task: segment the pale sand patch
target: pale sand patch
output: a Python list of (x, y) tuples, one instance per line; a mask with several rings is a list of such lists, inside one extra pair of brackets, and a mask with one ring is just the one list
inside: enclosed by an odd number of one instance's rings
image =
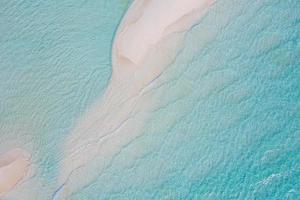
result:
[[(149, 52), (150, 48), (158, 43), (165, 37), (172, 33), (186, 30), (192, 26), (196, 20), (197, 20), (203, 15), (203, 11), (212, 3), (212, 0), (166, 0), (162, 1), (156, 0), (145, 0), (143, 1), (134, 1), (132, 8), (129, 9), (125, 18), (119, 29), (115, 45), (115, 55), (119, 55), (119, 58), (123, 58), (137, 65), (142, 63)], [(139, 7), (139, 11), (135, 14), (138, 9), (134, 7)], [(122, 59), (120, 65), (123, 66)]]
[(182, 40), (187, 30), (200, 20), (212, 3), (213, 0), (135, 0), (124, 17), (118, 29), (113, 46), (112, 59), (113, 59), (112, 76), (107, 89), (102, 98), (97, 102), (84, 114), (68, 137), (64, 149), (64, 157), (62, 162), (59, 185), (59, 190), (54, 194), (53, 199), (64, 199), (71, 193), (89, 183), (98, 176), (105, 167), (109, 166), (114, 156), (122, 151), (122, 148), (141, 134), (141, 129), (150, 114), (149, 109), (156, 103), (154, 97), (144, 92), (148, 90), (155, 84), (155, 80), (159, 77), (175, 57), (182, 44)]
[(14, 188), (27, 174), (29, 165), (30, 165), (30, 154), (25, 151), (21, 149), (16, 148), (16, 149), (11, 150), (0, 156), (0, 196), (5, 194)]

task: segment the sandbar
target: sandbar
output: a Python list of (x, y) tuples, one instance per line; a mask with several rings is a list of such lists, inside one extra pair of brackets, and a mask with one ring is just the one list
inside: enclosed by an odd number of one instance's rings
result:
[(136, 0), (132, 3), (121, 22), (116, 33), (112, 50), (112, 75), (106, 90), (102, 97), (91, 106), (80, 118), (66, 140), (60, 174), (59, 191), (55, 193), (55, 199), (65, 199), (65, 191), (72, 193), (87, 184), (110, 163), (110, 160), (127, 144), (135, 138), (139, 136), (142, 128), (149, 115), (147, 111), (154, 103), (152, 96), (145, 96), (145, 89), (152, 86), (155, 80), (162, 74), (166, 67), (173, 60), (184, 37), (188, 30), (203, 17), (213, 2), (213, 0)]
[(30, 163), (30, 159), (31, 157), (29, 153), (24, 150), (17, 148), (9, 151), (1, 155), (0, 156), (0, 196), (5, 194), (14, 188), (26, 175), (27, 174)]

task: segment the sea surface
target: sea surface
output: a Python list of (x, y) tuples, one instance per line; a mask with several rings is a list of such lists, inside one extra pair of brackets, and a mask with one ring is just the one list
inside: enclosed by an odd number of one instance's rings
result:
[[(300, 0), (218, 0), (209, 11), (186, 35), (183, 45), (176, 58), (166, 69), (163, 75), (165, 81), (160, 83), (154, 91), (159, 98), (159, 102), (144, 126), (140, 135), (125, 146), (113, 159), (109, 166), (105, 169), (87, 185), (69, 196), (70, 200), (142, 199), (173, 200), (181, 199), (226, 200), (300, 200)], [(99, 99), (104, 92), (111, 74), (111, 50), (114, 36), (119, 23), (130, 4), (130, 0), (0, 0), (0, 153), (18, 145), (31, 151), (35, 175), (29, 180), (37, 183), (31, 189), (35, 195), (30, 199), (19, 198), (6, 200), (50, 200), (57, 189), (60, 164), (64, 142), (79, 118), (91, 104)]]

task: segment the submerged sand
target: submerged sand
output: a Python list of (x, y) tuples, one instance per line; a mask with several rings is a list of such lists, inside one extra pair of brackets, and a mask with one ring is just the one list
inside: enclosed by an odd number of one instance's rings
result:
[(30, 163), (30, 154), (28, 153), (24, 150), (16, 148), (7, 152), (0, 156), (0, 196), (5, 194), (14, 188), (26, 175), (27, 174)]
[(135, 0), (130, 7), (123, 19), (118, 29), (114, 42), (112, 55), (113, 63), (112, 69), (113, 73), (107, 89), (102, 98), (97, 102), (84, 114), (68, 137), (64, 149), (64, 157), (61, 168), (59, 188), (55, 193), (53, 199), (65, 199), (68, 192), (72, 193), (87, 184), (109, 164), (111, 160), (122, 148), (125, 145), (141, 134), (141, 129), (150, 114), (147, 110), (155, 103), (150, 95), (145, 95), (145, 91), (153, 86), (155, 81), (163, 72), (168, 64), (174, 59), (186, 32), (203, 17), (207, 10), (212, 3), (212, 0)]

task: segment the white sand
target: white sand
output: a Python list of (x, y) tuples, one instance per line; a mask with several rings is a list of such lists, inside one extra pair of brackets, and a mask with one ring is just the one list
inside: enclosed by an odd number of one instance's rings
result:
[[(189, 28), (199, 17), (202, 13), (201, 11), (209, 5), (212, 1), (202, 0), (166, 0), (162, 1), (154, 0), (145, 0), (143, 1), (135, 1), (132, 6), (132, 8), (128, 11), (127, 16), (120, 27), (115, 44), (115, 55), (118, 55), (119, 59), (116, 59), (122, 62), (121, 58), (125, 59), (135, 65), (142, 64), (150, 50), (154, 46), (171, 33), (183, 31)], [(120, 63), (122, 67), (124, 63)]]
[(55, 195), (55, 199), (64, 199), (68, 195), (66, 191), (73, 192), (92, 181), (104, 168), (108, 166), (112, 158), (121, 151), (124, 146), (141, 134), (141, 129), (149, 114), (147, 111), (154, 103), (151, 96), (145, 96), (144, 91), (153, 85), (153, 81), (162, 73), (175, 56), (183, 37), (187, 30), (200, 20), (211, 4), (213, 0), (135, 0), (127, 12), (118, 29), (115, 39), (113, 49), (113, 73), (108, 87), (103, 97), (90, 108), (78, 122), (76, 126), (67, 139), (62, 164), (60, 186), (65, 185)]
[(0, 196), (5, 194), (11, 190), (26, 176), (30, 162), (30, 154), (29, 154), (25, 151), (21, 149), (13, 149), (0, 156)]

